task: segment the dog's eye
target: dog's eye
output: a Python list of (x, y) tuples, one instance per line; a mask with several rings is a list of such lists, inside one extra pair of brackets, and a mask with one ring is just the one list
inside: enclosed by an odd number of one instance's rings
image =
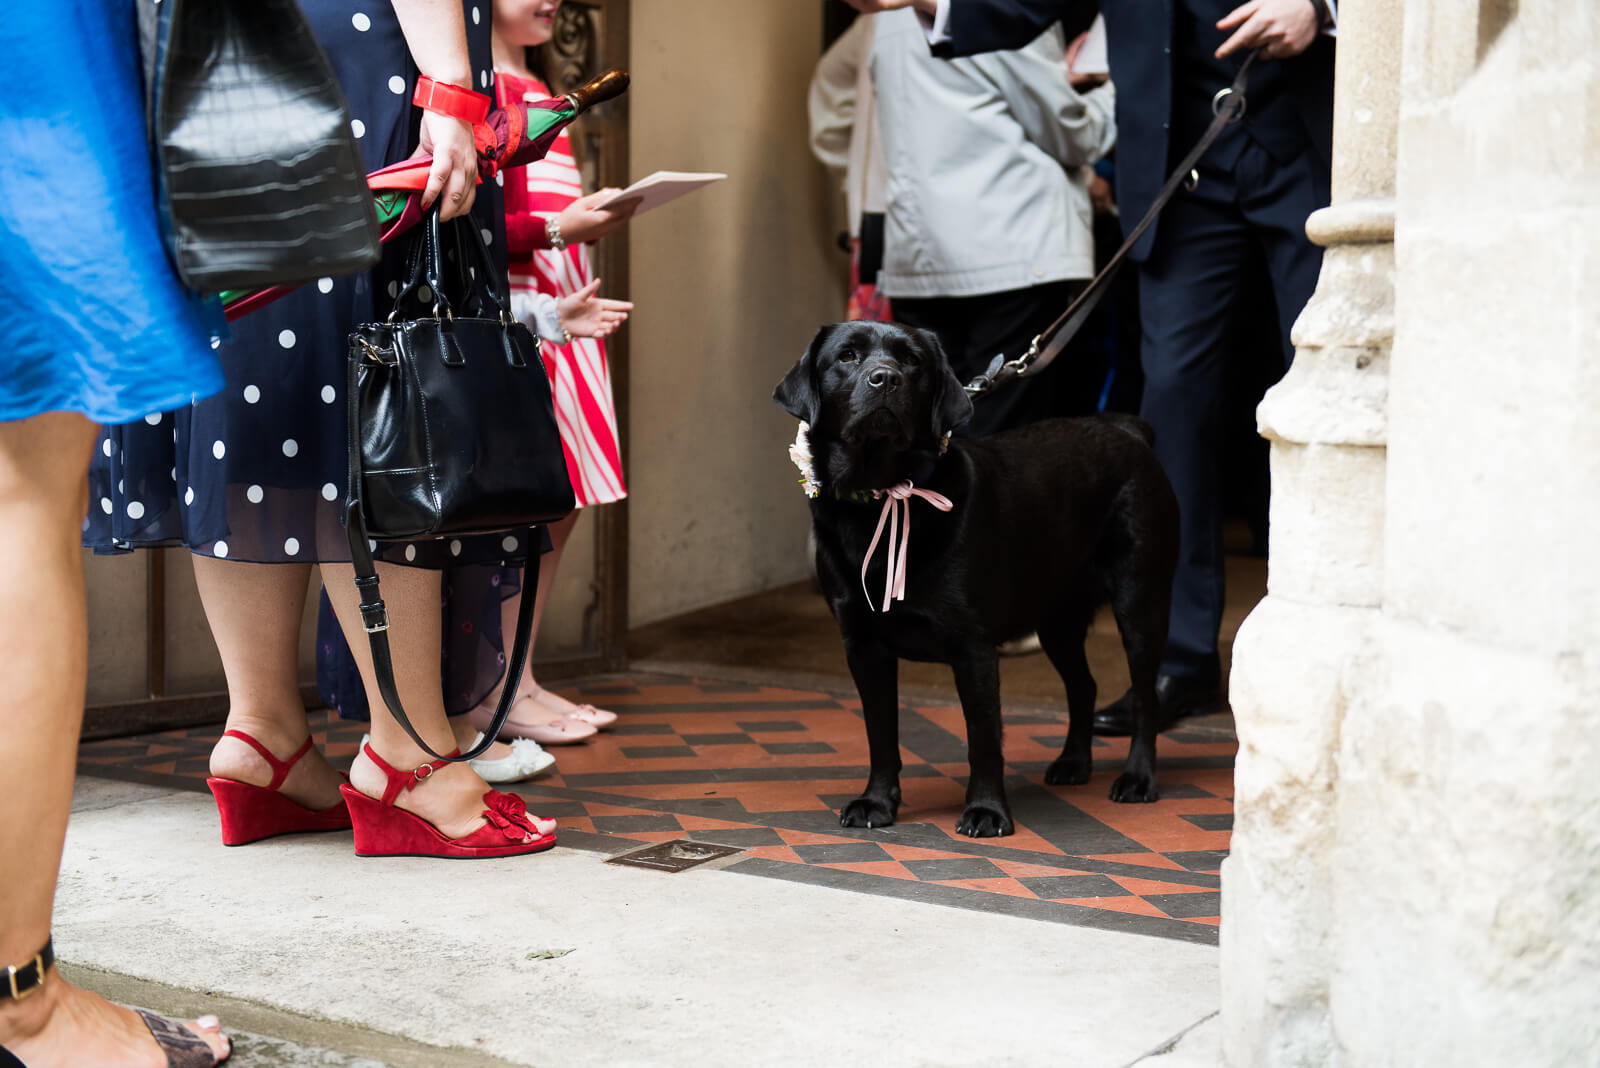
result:
[(920, 356), (914, 352), (907, 352), (901, 357), (900, 362), (905, 366), (914, 368), (920, 366), (922, 361)]
[(857, 358), (857, 353), (851, 348), (845, 348), (840, 351), (839, 356), (840, 361), (846, 363), (856, 362)]

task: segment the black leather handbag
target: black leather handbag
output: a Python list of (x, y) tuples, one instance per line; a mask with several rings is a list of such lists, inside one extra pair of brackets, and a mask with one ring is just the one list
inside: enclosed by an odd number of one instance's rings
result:
[[(494, 719), (481, 744), (455, 760), (472, 759), (493, 743), (514, 701), (531, 629), (538, 559), (533, 525), (563, 518), (575, 505), (544, 365), (534, 335), (511, 315), (481, 236), (470, 216), (441, 224), (436, 206), (412, 235), (408, 275), (388, 320), (360, 325), (350, 336), (348, 358), (349, 476), (345, 523), (380, 690), (392, 714), (423, 750), (437, 757), (407, 720), (394, 683), (386, 633), (389, 624), (370, 550), (376, 540), (422, 540), (524, 528), (530, 555), (507, 678)], [(420, 306), (432, 313), (423, 318), (401, 318), (401, 309)]]
[(201, 293), (255, 289), (365, 270), (379, 262), (379, 228), (343, 94), (324, 53), (294, 0), (138, 0), (140, 36), (146, 76), (147, 122), (156, 162), (158, 208), (169, 252), (182, 282)]

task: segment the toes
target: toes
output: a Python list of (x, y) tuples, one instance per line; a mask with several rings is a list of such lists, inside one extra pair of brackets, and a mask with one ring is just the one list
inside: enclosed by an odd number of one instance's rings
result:
[(965, 810), (957, 825), (957, 833), (976, 838), (1007, 836), (1014, 832), (1014, 823), (1007, 813), (995, 809), (973, 807)]
[(207, 1015), (186, 1023), (188, 1029), (205, 1042), (216, 1062), (220, 1062), (230, 1056), (232, 1049), (231, 1039), (221, 1031), (220, 1019), (213, 1015)]
[(845, 806), (840, 813), (840, 825), (846, 827), (881, 828), (894, 824), (895, 812), (893, 808), (873, 799), (865, 798), (856, 799)]
[(1045, 783), (1051, 785), (1078, 785), (1088, 782), (1091, 776), (1091, 768), (1087, 763), (1075, 760), (1057, 759), (1048, 769), (1045, 775)]
[(1149, 803), (1158, 800), (1159, 794), (1155, 777), (1151, 775), (1140, 775), (1124, 772), (1113, 782), (1109, 796), (1112, 801), (1120, 803)]

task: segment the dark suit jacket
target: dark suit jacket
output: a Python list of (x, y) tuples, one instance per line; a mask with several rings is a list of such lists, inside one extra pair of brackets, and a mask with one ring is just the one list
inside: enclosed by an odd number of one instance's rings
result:
[[(1178, 56), (1208, 54), (1227, 37), (1208, 25), (1191, 40), (1175, 40), (1182, 0), (1098, 0), (1099, 11), (1105, 15), (1110, 72), (1117, 96), (1117, 196), (1122, 219), (1131, 228), (1149, 208), (1172, 167), (1199, 137), (1194, 114), (1173, 115), (1174, 98), (1194, 100), (1196, 92), (1213, 87), (1174, 85), (1177, 72), (1196, 68), (1178, 62)], [(1302, 150), (1312, 152), (1326, 168), (1331, 162), (1334, 39), (1321, 35), (1303, 55), (1288, 60), (1258, 61), (1251, 71), (1245, 129), (1276, 154)], [(1055, 21), (1062, 21), (1070, 38), (1088, 27), (1096, 12), (1097, 0), (951, 0), (948, 30), (951, 40), (935, 48), (937, 54), (955, 56), (1022, 47)], [(1154, 243), (1159, 223), (1146, 232), (1130, 254), (1137, 260), (1146, 259)], [(1236, 5), (1215, 0), (1218, 18)], [(1243, 57), (1229, 57), (1233, 70)], [(1178, 130), (1183, 143), (1173, 143)]]

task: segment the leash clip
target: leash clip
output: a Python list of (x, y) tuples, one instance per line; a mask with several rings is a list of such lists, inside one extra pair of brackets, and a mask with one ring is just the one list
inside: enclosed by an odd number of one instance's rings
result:
[(1039, 356), (1042, 335), (1035, 335), (1031, 341), (1028, 348), (1021, 356), (1009, 362), (1005, 366), (1013, 369), (1019, 378), (1025, 374)]

